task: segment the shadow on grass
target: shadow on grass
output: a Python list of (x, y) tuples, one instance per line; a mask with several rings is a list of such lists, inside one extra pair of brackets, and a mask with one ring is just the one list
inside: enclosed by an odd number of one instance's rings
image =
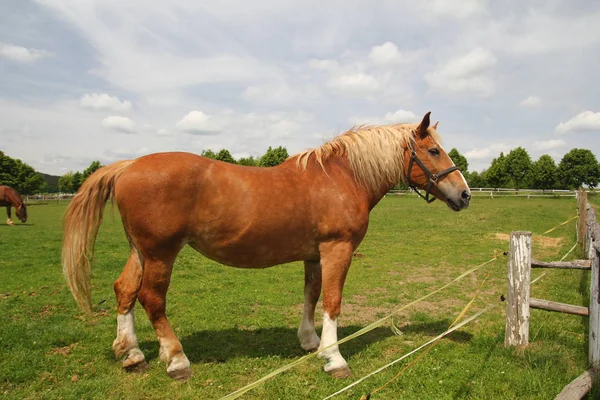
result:
[[(463, 383), (461, 385), (453, 398), (455, 400), (463, 398), (469, 398), (471, 391), (471, 382), (475, 380), (478, 375), (487, 368), (487, 365), (494, 352), (495, 352), (496, 346), (490, 345), (481, 363), (478, 368), (474, 368), (473, 372), (465, 379), (463, 379)], [(501, 343), (504, 339), (504, 334), (499, 334), (495, 337), (494, 342), (496, 344)]]
[(14, 229), (22, 226), (26, 227), (30, 226), (34, 226), (34, 224), (30, 223), (22, 223), (18, 222), (20, 223), (16, 223), (13, 225), (9, 225), (5, 223), (4, 224), (0, 224), (0, 228), (7, 228)]
[[(427, 322), (413, 323), (407, 324), (399, 327), (400, 331), (405, 334), (425, 334), (434, 337), (448, 330), (452, 322), (450, 319), (440, 320)], [(444, 338), (461, 343), (468, 342), (472, 339), (472, 334), (458, 330), (449, 334)]]
[[(297, 335), (297, 328), (274, 327), (254, 330), (232, 329), (213, 331), (200, 331), (180, 339), (188, 359), (193, 363), (221, 363), (237, 357), (269, 357), (276, 356), (284, 358), (298, 358), (308, 353), (300, 347)], [(371, 344), (394, 335), (388, 327), (379, 327), (347, 343), (341, 344), (341, 350), (344, 355), (349, 357), (367, 347)], [(158, 343), (154, 341), (144, 341), (139, 344), (148, 361), (158, 357)], [(346, 337), (362, 328), (358, 326), (346, 326), (338, 329), (338, 334), (340, 338)]]
[[(180, 339), (188, 359), (193, 363), (222, 363), (237, 357), (248, 357), (255, 358), (276, 356), (283, 358), (298, 358), (308, 353), (300, 348), (296, 328), (275, 327), (270, 328), (251, 330), (238, 329), (214, 330), (200, 331)], [(341, 351), (344, 356), (349, 358), (373, 344), (395, 335), (389, 327), (378, 327), (367, 333), (341, 345)], [(451, 322), (443, 320), (437, 322), (415, 323), (402, 326), (401, 331), (405, 334), (425, 334), (433, 337), (445, 331)], [(158, 357), (158, 341), (141, 341), (140, 346), (148, 361)], [(344, 338), (363, 328), (363, 326), (350, 325), (338, 328), (338, 338)], [(463, 332), (457, 331), (447, 336), (448, 339), (459, 342), (468, 342), (473, 335)]]

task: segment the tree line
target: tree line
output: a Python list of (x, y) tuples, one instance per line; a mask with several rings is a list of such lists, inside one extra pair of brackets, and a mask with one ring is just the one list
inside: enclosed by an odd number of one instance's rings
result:
[(48, 185), (43, 175), (35, 171), (32, 167), (18, 159), (14, 159), (4, 154), (4, 152), (0, 151), (0, 185), (6, 185), (11, 187), (23, 194), (30, 194), (41, 190), (48, 189)]
[[(600, 165), (591, 150), (575, 148), (566, 153), (557, 165), (549, 154), (545, 154), (533, 161), (526, 150), (519, 146), (506, 154), (502, 153), (492, 160), (490, 167), (481, 171), (469, 171), (469, 164), (466, 157), (453, 148), (448, 154), (464, 175), (470, 187), (506, 188), (561, 189), (575, 189), (584, 185), (595, 189), (600, 181)], [(11, 158), (0, 151), (0, 185), (8, 185), (23, 194), (58, 192), (73, 193), (77, 191), (86, 178), (103, 165), (98, 161), (94, 161), (83, 171), (69, 172), (59, 177), (57, 183), (55, 177), (37, 172), (30, 166), (20, 160)], [(210, 149), (203, 150), (200, 155), (213, 159), (246, 166), (271, 167), (281, 163), (289, 157), (287, 148), (281, 146), (274, 148), (270, 146), (262, 157), (242, 157), (236, 160), (226, 148), (216, 152)], [(407, 188), (401, 184), (396, 188)]]
[(502, 151), (498, 157), (494, 158), (488, 168), (480, 172), (468, 170), (468, 160), (454, 148), (448, 154), (463, 173), (470, 187), (505, 188), (520, 189), (524, 188), (541, 189), (576, 189), (581, 186), (596, 187), (600, 180), (600, 165), (594, 154), (590, 150), (575, 148), (565, 154), (557, 165), (551, 156), (547, 154), (541, 155), (537, 161), (533, 161), (527, 151), (521, 147), (517, 147), (505, 155)]

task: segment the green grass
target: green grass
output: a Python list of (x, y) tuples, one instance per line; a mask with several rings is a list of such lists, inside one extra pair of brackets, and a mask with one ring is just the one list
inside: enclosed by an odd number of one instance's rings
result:
[[(343, 338), (401, 306), (445, 284), (464, 271), (500, 254), (498, 260), (440, 293), (400, 313), (394, 320), (403, 335), (394, 335), (388, 324), (340, 346), (354, 373), (349, 380), (335, 381), (322, 371), (322, 362), (314, 357), (245, 394), (243, 399), (321, 399), (443, 332), (471, 298), (489, 271), (489, 278), (468, 315), (493, 303), (498, 306), (440, 342), (434, 349), (372, 399), (551, 399), (587, 367), (587, 318), (531, 310), (531, 346), (520, 350), (504, 348), (504, 306), (498, 299), (506, 290), (506, 257), (501, 253), (508, 249), (508, 235), (517, 229), (534, 232), (534, 258), (551, 261), (559, 259), (576, 242), (574, 221), (542, 237), (542, 233), (577, 214), (575, 199), (475, 199), (469, 209), (455, 214), (439, 201), (429, 205), (416, 198), (388, 196), (373, 210), (369, 231), (355, 258), (345, 285), (339, 338)], [(194, 376), (185, 383), (171, 381), (158, 357), (158, 342), (142, 308), (136, 307), (137, 336), (151, 368), (144, 374), (129, 374), (121, 370), (110, 349), (116, 332), (115, 301), (111, 285), (120, 273), (129, 252), (118, 215), (106, 217), (98, 239), (93, 270), (93, 299), (95, 315), (91, 323), (83, 320), (61, 276), (60, 253), (64, 204), (49, 204), (29, 207), (30, 222), (12, 227), (0, 224), (0, 314), (3, 322), (0, 326), (0, 395), (11, 399), (108, 398), (131, 399), (213, 399), (227, 394), (304, 355), (295, 337), (303, 302), (303, 269), (300, 262), (262, 270), (242, 270), (223, 266), (206, 259), (187, 247), (178, 258), (169, 293), (167, 313), (193, 367)], [(589, 272), (551, 271), (531, 288), (534, 297), (587, 306)], [(415, 355), (369, 379), (336, 398), (355, 399), (385, 383), (414, 359)], [(318, 334), (322, 312), (320, 303), (317, 309)]]

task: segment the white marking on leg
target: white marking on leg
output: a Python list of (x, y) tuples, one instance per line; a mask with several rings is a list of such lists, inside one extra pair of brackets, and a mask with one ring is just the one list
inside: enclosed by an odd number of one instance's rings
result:
[(134, 316), (133, 309), (132, 309), (125, 314), (119, 314), (117, 317), (117, 336), (113, 343), (113, 349), (118, 356), (127, 358), (134, 352), (137, 360), (140, 358), (140, 353), (143, 361), (143, 355), (139, 349), (134, 323)]
[[(339, 351), (338, 345), (335, 345), (321, 352), (318, 357), (326, 358), (328, 362), (323, 368), (327, 372), (337, 369), (347, 367), (347, 362), (342, 356)], [(325, 348), (337, 342), (337, 320), (332, 320), (326, 311), (324, 314), (322, 337), (320, 348), (321, 349)]]
[(134, 323), (134, 317), (133, 308), (127, 313), (118, 315), (117, 320), (117, 337), (122, 337), (126, 338), (131, 342), (135, 342), (137, 345), (137, 340)]

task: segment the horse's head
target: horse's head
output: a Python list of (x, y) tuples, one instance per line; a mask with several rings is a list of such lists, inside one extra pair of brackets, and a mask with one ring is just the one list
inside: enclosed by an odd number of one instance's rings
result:
[(27, 220), (27, 211), (26, 206), (24, 203), (22, 204), (16, 208), (16, 214), (19, 219), (22, 223), (25, 223)]
[[(409, 186), (429, 203), (438, 198), (445, 202), (453, 211), (459, 211), (468, 207), (471, 196), (470, 190), (462, 174), (452, 161), (438, 141), (438, 136), (436, 131), (437, 123), (430, 127), (430, 112), (428, 112), (416, 129), (405, 152), (405, 169)], [(426, 190), (424, 197), (417, 189)], [(430, 194), (434, 196), (430, 199)]]

